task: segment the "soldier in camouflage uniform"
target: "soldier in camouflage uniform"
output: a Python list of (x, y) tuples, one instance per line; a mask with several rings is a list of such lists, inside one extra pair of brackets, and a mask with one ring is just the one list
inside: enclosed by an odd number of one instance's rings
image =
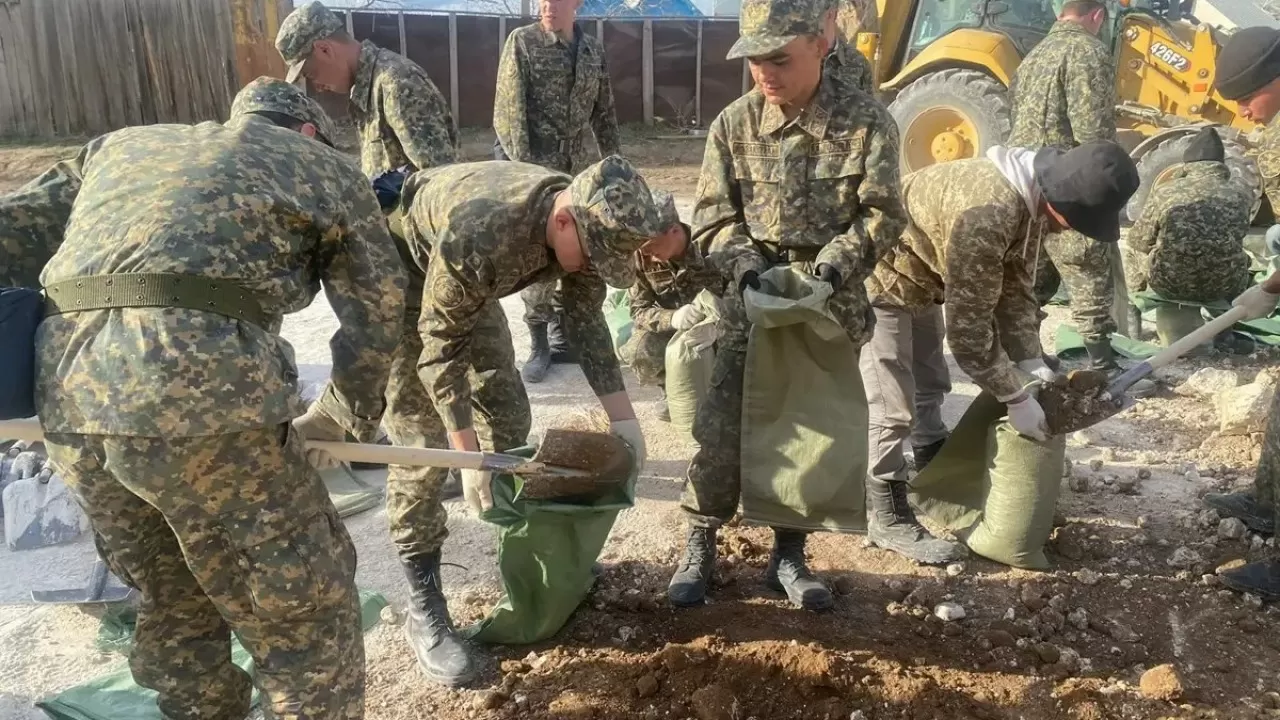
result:
[[(512, 341), (499, 300), (535, 282), (558, 282), (569, 336), (580, 349), (583, 372), (611, 420), (611, 430), (632, 445), (643, 465), (644, 440), (627, 394), (602, 308), (606, 282), (623, 288), (635, 281), (630, 255), (641, 248), (659, 258), (671, 257), (688, 241), (682, 227), (661, 235), (651, 193), (631, 164), (613, 155), (573, 177), (530, 164), (496, 161), (458, 164), (414, 174), (404, 182), (400, 204), (405, 238), (417, 269), (426, 276), (418, 326), (422, 345), (418, 381), (412, 388), (418, 446), (478, 450), (468, 370), (482, 355), (497, 376), (486, 380), (508, 390), (503, 413), (493, 419), (495, 435), (524, 436), (531, 423), (529, 403), (516, 371)], [(446, 514), (439, 497), (444, 471), (427, 468), (414, 477), (391, 475), (387, 488), (393, 540), (409, 577), (413, 601), (405, 631), (421, 667), (433, 678), (450, 683), (464, 682), (476, 672), (464, 646), (454, 635), (440, 581), (441, 548), (446, 536)], [(464, 492), (477, 513), (491, 506), (489, 472), (462, 471)]]
[[(583, 30), (574, 20), (581, 0), (539, 0), (540, 22), (515, 29), (507, 38), (500, 59), (495, 98), (493, 123), (504, 159), (536, 164), (568, 175), (590, 162), (587, 156), (587, 137), (593, 132), (601, 157), (620, 153), (620, 142), (612, 89), (601, 41)], [(572, 361), (574, 354), (563, 337), (560, 319), (564, 309), (554, 306), (555, 286), (543, 283), (530, 286), (520, 293), (526, 307), (525, 320), (531, 335), (531, 353), (522, 371), (523, 378), (530, 383), (542, 382), (553, 359)]]
[[(727, 58), (748, 58), (757, 87), (722, 111), (709, 128), (694, 214), (695, 242), (726, 278), (725, 303), (712, 386), (695, 419), (693, 434), (700, 448), (691, 462), (682, 506), (691, 521), (686, 550), (667, 592), (673, 604), (683, 606), (702, 603), (714, 564), (717, 528), (736, 513), (740, 494), (741, 407), (749, 325), (741, 295), (744, 287), (759, 287), (758, 275), (776, 265), (791, 264), (833, 285), (830, 307), (857, 347), (865, 343), (871, 333), (871, 318), (864, 283), (876, 263), (897, 240), (907, 221), (898, 195), (898, 130), (882, 104), (823, 75), (823, 61), (829, 50), (823, 31), (824, 0), (747, 0), (741, 5), (740, 36)], [(809, 609), (830, 608), (833, 597), (805, 566), (806, 533), (776, 528), (774, 554), (765, 578), (770, 586), (785, 591), (793, 603)]]
[[(1219, 54), (1215, 83), (1218, 91), (1224, 98), (1238, 102), (1240, 116), (1266, 125), (1258, 146), (1257, 162), (1264, 190), (1273, 207), (1280, 207), (1280, 31), (1266, 26), (1242, 29), (1234, 34)], [(1254, 531), (1271, 534), (1280, 520), (1280, 411), (1280, 393), (1269, 409), (1269, 419), (1255, 476), (1254, 490), (1250, 493), (1212, 494), (1205, 497), (1206, 504), (1225, 515), (1241, 519)], [(1219, 574), (1225, 585), (1238, 591), (1253, 593), (1269, 601), (1280, 600), (1280, 561), (1270, 560), (1250, 564)], [(1273, 273), (1260, 284), (1245, 291), (1233, 303), (1249, 308), (1248, 319), (1260, 319), (1272, 315), (1280, 298), (1280, 273)]]
[(1250, 226), (1254, 201), (1253, 194), (1232, 181), (1221, 139), (1213, 128), (1203, 128), (1185, 151), (1183, 162), (1151, 195), (1140, 217), (1128, 233), (1127, 246), (1130, 256), (1126, 265), (1132, 290), (1151, 289), (1169, 299), (1209, 303), (1234, 298), (1251, 284), (1250, 260), (1241, 243)]
[[(940, 413), (941, 392), (920, 393), (926, 382), (937, 388), (947, 373), (942, 353), (941, 303), (946, 305), (945, 332), (957, 364), (982, 389), (1008, 405), (1010, 421), (1018, 432), (1038, 440), (1046, 440), (1044, 413), (1027, 385), (1054, 379), (1043, 359), (1031, 273), (1033, 254), (1046, 230), (1071, 228), (1102, 242), (1115, 242), (1119, 236), (1118, 213), (1138, 186), (1137, 170), (1123, 149), (1111, 142), (1093, 142), (1064, 153), (1054, 147), (1038, 151), (996, 146), (984, 157), (933, 165), (906, 176), (901, 186), (909, 223), (900, 244), (888, 251), (867, 283), (877, 320), (874, 335), (861, 360), (870, 408), (872, 477), (867, 495), (872, 509), (869, 538), (921, 562), (942, 563), (954, 558), (959, 548), (930, 538), (912, 514), (908, 501), (903, 443), (914, 434), (945, 435)], [(881, 483), (889, 485), (887, 501), (879, 498)]]
[[(405, 277), (366, 178), (347, 156), (324, 145), (333, 129), (319, 107), (286, 82), (261, 77), (236, 95), (229, 122), (128, 128), (93, 140), (81, 152), (0, 201), (0, 267), (29, 242), (53, 251), (40, 277), (50, 302), (37, 338), (37, 404), (51, 459), (93, 524), (100, 551), (113, 572), (141, 593), (131, 670), (138, 684), (156, 691), (163, 716), (217, 720), (245, 717), (250, 711), (251, 677), (231, 663), (230, 636), (234, 631), (255, 660), (257, 682), (273, 718), (346, 720), (363, 716), (364, 660), (353, 545), (303, 447), (305, 438), (341, 439), (345, 429), (368, 441), (377, 432), (390, 356), (399, 336)], [(308, 307), (322, 285), (339, 318), (332, 380), (309, 411), (301, 404), (292, 349), (278, 334), (282, 315)]]
[(371, 178), (395, 168), (426, 169), (457, 161), (457, 139), (448, 104), (422, 68), (402, 56), (367, 41), (357, 42), (348, 34), (341, 19), (319, 2), (309, 2), (297, 8), (282, 22), (275, 45), (289, 68), (286, 80), (292, 83), (303, 76), (314, 89), (350, 95), (349, 110), (358, 134), (362, 169)]
[[(869, 95), (874, 93), (873, 69), (869, 61), (856, 48), (859, 18), (867, 9), (850, 0), (836, 0), (824, 14), (824, 35), (831, 47), (824, 64), (824, 75), (831, 77), (834, 81), (848, 83), (849, 87), (856, 88)], [(870, 15), (875, 18), (874, 2), (870, 2)], [(853, 21), (849, 22), (849, 14), (853, 14)]]
[[(1090, 0), (1072, 0), (1064, 5), (1058, 21), (1019, 65), (1011, 85), (1012, 130), (1006, 146), (1033, 149), (1052, 147), (1066, 149), (1094, 140), (1116, 140), (1114, 66), (1108, 49), (1097, 36), (1109, 17), (1104, 4)], [(1120, 370), (1110, 344), (1110, 335), (1117, 329), (1112, 313), (1115, 289), (1111, 254), (1119, 249), (1070, 231), (1050, 234), (1036, 253), (1036, 293), (1042, 306), (1056, 293), (1060, 282), (1067, 285), (1074, 325), (1083, 337), (1093, 367), (1115, 374)], [(1154, 391), (1154, 383), (1143, 379), (1128, 392), (1138, 397)]]
[[(704, 319), (703, 311), (692, 303), (701, 290), (710, 289), (718, 294), (722, 285), (718, 271), (705, 262), (695, 246), (689, 244), (679, 255), (664, 260), (637, 253), (634, 258), (636, 281), (629, 291), (630, 309), (633, 326), (631, 337), (619, 350), (619, 354), (635, 373), (642, 384), (659, 386), (665, 391), (665, 355), (667, 345), (677, 331), (689, 329)], [(654, 191), (654, 202), (659, 211), (659, 226), (666, 229), (680, 224), (673, 197), (668, 192)], [(671, 419), (664, 404), (659, 417), (665, 421)]]

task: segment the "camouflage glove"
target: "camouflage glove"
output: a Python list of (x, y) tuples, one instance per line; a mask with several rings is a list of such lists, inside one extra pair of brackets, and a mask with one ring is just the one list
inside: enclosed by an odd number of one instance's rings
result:
[[(306, 440), (344, 442), (347, 433), (335, 420), (314, 405), (304, 415), (292, 421), (294, 429)], [(308, 448), (306, 452), (306, 458), (311, 465), (318, 470), (332, 469), (339, 466), (340, 462), (326, 451)]]

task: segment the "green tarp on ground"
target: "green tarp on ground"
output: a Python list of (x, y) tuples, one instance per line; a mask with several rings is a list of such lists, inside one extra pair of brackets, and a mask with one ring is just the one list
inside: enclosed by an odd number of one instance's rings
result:
[[(40, 702), (35, 705), (54, 720), (164, 720), (156, 703), (156, 692), (138, 686), (125, 668), (71, 688)], [(132, 622), (127, 614), (115, 613), (109, 623), (111, 627), (104, 630), (107, 636), (105, 647), (124, 650), (131, 646)], [(381, 594), (361, 591), (360, 595), (363, 627), (366, 631), (376, 625), (386, 601)], [(253, 662), (248, 652), (233, 638), (232, 657), (234, 663), (252, 674)], [(253, 700), (255, 707), (260, 700), (260, 694), (255, 690)], [(104, 636), (100, 632), (99, 645), (103, 646)]]
[[(1156, 354), (1162, 349), (1157, 345), (1138, 340), (1132, 339), (1114, 332), (1111, 336), (1111, 344), (1116, 353), (1125, 358), (1136, 360), (1146, 359)], [(1055, 354), (1060, 357), (1069, 358), (1085, 353), (1084, 341), (1081, 335), (1068, 325), (1064, 323), (1059, 325), (1055, 334)]]
[[(482, 519), (499, 526), (498, 561), (504, 596), (484, 620), (462, 631), (464, 635), (479, 642), (498, 644), (528, 644), (549, 638), (559, 631), (589, 592), (594, 582), (593, 566), (606, 541), (619, 512), (633, 505), (637, 472), (634, 463), (626, 483), (609, 493), (579, 502), (525, 500), (518, 497), (522, 481), (510, 475), (494, 476), (492, 484), (494, 507), (482, 514)], [(534, 448), (522, 448), (511, 453), (527, 457), (533, 456)]]
[(827, 307), (832, 287), (803, 272), (787, 267), (775, 267), (760, 276), (762, 291), (745, 292), (746, 314), (751, 323), (744, 374), (741, 449), (741, 494), (744, 518), (751, 523), (810, 531), (865, 532), (866, 526), (864, 481), (867, 463), (868, 408), (858, 361), (858, 349)]
[(366, 482), (344, 464), (336, 468), (321, 471), (320, 475), (325, 485), (331, 500), (341, 517), (348, 517), (382, 505), (383, 493), (381, 489)]

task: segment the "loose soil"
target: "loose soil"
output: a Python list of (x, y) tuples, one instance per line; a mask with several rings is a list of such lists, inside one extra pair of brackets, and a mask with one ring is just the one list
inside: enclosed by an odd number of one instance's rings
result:
[[(1169, 390), (1200, 367), (1231, 367), (1247, 381), (1277, 358), (1267, 352), (1250, 357), (1208, 356), (1162, 370), (1160, 394), (1070, 437), (1057, 525), (1048, 550), (1057, 567), (1047, 574), (1016, 570), (974, 557), (950, 569), (918, 567), (855, 536), (816, 534), (809, 542), (810, 565), (838, 594), (835, 610), (820, 615), (797, 610), (761, 583), (772, 540), (767, 529), (734, 525), (721, 533), (715, 586), (705, 607), (676, 611), (665, 602), (665, 588), (684, 541), (678, 486), (693, 450), (690, 440), (658, 420), (658, 393), (627, 378), (649, 443), (649, 461), (640, 478), (636, 507), (622, 513), (602, 556), (604, 572), (590, 598), (556, 638), (532, 646), (480, 648), (484, 677), (471, 688), (450, 691), (429, 684), (418, 672), (398, 626), (385, 621), (368, 634), (368, 718), (456, 720), (665, 718), (707, 720), (838, 719), (882, 720), (1068, 718), (1076, 720), (1203, 718), (1243, 720), (1280, 717), (1280, 613), (1220, 588), (1214, 571), (1225, 565), (1271, 556), (1275, 548), (1262, 538), (1218, 539), (1218, 518), (1198, 503), (1205, 492), (1247, 487), (1253, 478), (1260, 437), (1220, 437), (1211, 400), (1177, 395)], [(92, 547), (85, 542), (24, 553), (0, 552), (0, 678), (0, 718), (39, 718), (32, 701), (123, 665), (122, 658), (93, 649), (97, 609), (35, 608), (23, 603), (30, 588), (82, 583), (93, 557)], [(451, 535), (446, 550), (446, 585), (459, 624), (481, 618), (499, 597), (492, 532), (458, 501), (448, 502)], [(687, 218), (702, 148), (701, 140), (648, 137), (628, 130), (625, 149), (655, 186), (674, 191)], [(380, 509), (347, 520), (361, 557), (358, 582), (402, 608), (408, 598)], [(546, 382), (529, 387), (536, 428), (571, 425), (595, 404), (577, 368), (556, 365)], [(287, 321), (284, 329), (309, 380), (323, 376), (334, 319), (323, 298)], [(0, 146), (0, 191), (20, 184), (75, 148), (61, 145), (32, 148)], [(953, 424), (977, 391), (953, 365), (954, 392), (943, 410)], [(529, 348), (518, 299), (504, 302), (520, 357)], [(487, 132), (466, 135), (464, 158), (487, 159), (492, 144)], [(932, 612), (944, 600), (963, 606), (965, 619), (943, 623)], [(1052, 307), (1043, 331), (1047, 347), (1065, 312)], [(1144, 672), (1171, 664), (1178, 689), (1164, 669), (1142, 681)]]

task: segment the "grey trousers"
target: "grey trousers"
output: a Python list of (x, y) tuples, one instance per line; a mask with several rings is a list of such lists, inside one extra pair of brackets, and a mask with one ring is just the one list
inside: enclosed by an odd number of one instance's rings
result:
[(860, 365), (869, 406), (869, 476), (885, 482), (904, 482), (908, 479), (904, 445), (909, 438), (915, 447), (925, 446), (946, 438), (948, 430), (942, 418), (941, 408), (945, 395), (952, 389), (943, 346), (945, 327), (941, 305), (936, 305), (917, 314), (893, 308), (873, 307), (876, 323), (872, 340), (862, 349)]

